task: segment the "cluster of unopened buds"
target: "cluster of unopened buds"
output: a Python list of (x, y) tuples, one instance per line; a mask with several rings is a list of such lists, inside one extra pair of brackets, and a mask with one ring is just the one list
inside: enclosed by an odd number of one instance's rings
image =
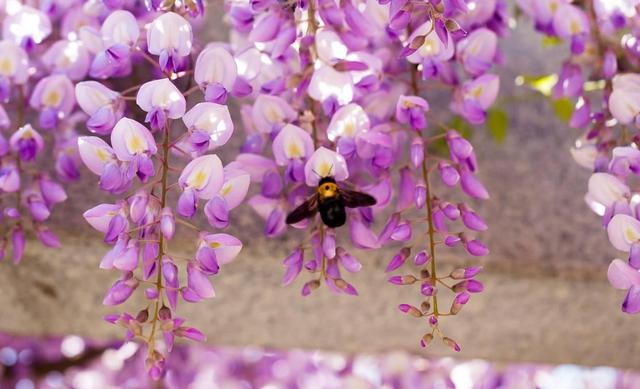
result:
[(612, 245), (617, 249), (629, 254), (628, 260), (613, 259), (608, 271), (609, 282), (616, 288), (628, 290), (621, 308), (626, 313), (640, 313), (640, 225), (638, 207), (640, 196), (636, 187), (637, 178), (640, 173), (640, 139), (638, 135), (640, 107), (640, 46), (638, 25), (640, 8), (637, 2), (612, 2), (604, 0), (589, 0), (579, 3), (572, 3), (566, 0), (548, 0), (542, 1), (520, 0), (519, 4), (524, 13), (534, 20), (536, 29), (549, 36), (570, 42), (570, 56), (563, 64), (551, 93), (554, 99), (570, 99), (575, 105), (568, 124), (583, 132), (570, 152), (578, 164), (592, 171), (585, 200), (592, 210), (602, 217), (602, 224), (606, 229)]
[[(28, 216), (39, 239), (47, 246), (58, 246), (57, 238), (43, 224), (55, 204), (67, 198), (63, 189), (36, 161), (51, 140), (58, 180), (78, 179), (81, 161), (97, 178), (100, 189), (116, 197), (112, 203), (99, 204), (83, 215), (111, 247), (99, 265), (121, 274), (106, 294), (104, 305), (120, 305), (140, 289), (148, 301), (142, 309), (108, 316), (107, 320), (126, 329), (127, 337), (147, 343), (147, 367), (152, 378), (159, 378), (175, 337), (204, 340), (205, 335), (176, 316), (178, 301), (193, 303), (216, 295), (209, 278), (237, 256), (243, 246), (239, 239), (222, 231), (230, 225), (230, 211), (242, 204), (252, 182), (258, 191), (246, 201), (265, 222), (264, 233), (268, 238), (286, 234), (289, 224), (306, 235), (285, 260), (284, 284), (291, 284), (304, 269), (312, 275), (301, 287), (305, 296), (325, 283), (331, 291), (357, 296), (357, 288), (343, 274), (358, 272), (362, 265), (347, 249), (346, 230), (352, 247), (375, 250), (397, 241), (403, 245), (385, 269), (389, 272), (399, 269), (414, 250), (417, 275), (392, 276), (389, 281), (397, 285), (418, 284), (424, 301), (418, 307), (402, 303), (401, 311), (426, 319), (432, 330), (421, 339), (424, 346), (436, 335), (457, 351), (460, 347), (438, 329), (439, 317), (457, 314), (473, 293), (482, 292), (478, 266), (454, 269), (445, 277), (436, 261), (436, 248), (460, 246), (471, 256), (483, 256), (489, 251), (474, 234), (488, 227), (468, 203), (449, 201), (434, 195), (433, 174), (437, 173), (446, 187), (459, 187), (472, 199), (486, 199), (489, 195), (476, 176), (477, 164), (472, 145), (454, 127), (440, 123), (452, 116), (433, 114), (427, 99), (432, 90), (449, 90), (451, 112), (474, 125), (483, 123), (499, 89), (499, 77), (487, 72), (500, 57), (497, 45), (506, 28), (506, 3), (502, 0), (475, 2), (429, 0), (357, 1), (310, 0), (305, 2), (268, 0), (224, 3), (226, 21), (232, 26), (230, 41), (204, 44), (194, 39), (193, 27), (206, 11), (201, 1), (48, 1), (31, 5), (11, 0), (2, 3), (3, 35), (0, 52), (0, 98), (18, 114), (11, 119), (0, 108), (0, 127), (13, 130), (8, 141), (0, 137), (2, 196), (16, 200), (2, 212), (9, 220), (1, 249), (11, 240), (14, 258), (19, 261), (24, 247), (24, 222)], [(234, 124), (226, 104), (230, 98), (241, 103), (239, 120), (245, 136), (239, 155), (225, 166), (215, 152), (234, 135)], [(177, 226), (196, 235), (191, 249), (175, 244)], [(450, 311), (438, 307), (439, 288), (453, 292)], [(198, 209), (204, 214), (208, 227), (197, 226)], [(420, 222), (428, 225), (425, 234), (417, 234)], [(375, 221), (383, 217), (386, 223), (377, 227)]]

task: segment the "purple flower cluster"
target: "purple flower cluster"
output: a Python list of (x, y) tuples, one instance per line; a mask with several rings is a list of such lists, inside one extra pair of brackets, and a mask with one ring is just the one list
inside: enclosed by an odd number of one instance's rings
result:
[[(330, 177), (341, 187), (371, 194), (376, 200), (375, 206), (347, 209), (346, 226), (352, 247), (375, 250), (395, 241), (405, 244), (391, 262), (387, 271), (398, 269), (411, 253), (410, 246), (422, 247), (416, 257), (416, 266), (424, 269), (419, 276), (392, 277), (391, 283), (406, 284), (420, 281), (422, 293), (434, 302), (434, 310), (413, 308), (417, 316), (427, 316), (435, 329), (442, 311), (437, 309), (436, 287), (451, 277), (459, 282), (449, 286), (456, 293), (453, 311), (458, 312), (471, 293), (482, 291), (482, 284), (473, 279), (480, 269), (455, 270), (449, 278), (436, 275), (435, 246), (444, 242), (448, 246), (460, 245), (473, 256), (483, 256), (489, 251), (471, 232), (485, 230), (486, 225), (467, 203), (450, 203), (433, 195), (427, 176), (437, 168), (446, 186), (458, 186), (472, 198), (486, 199), (489, 195), (476, 176), (477, 165), (472, 145), (453, 129), (429, 125), (427, 115), (431, 108), (425, 97), (432, 84), (443, 87), (451, 92), (451, 110), (473, 124), (483, 123), (498, 93), (499, 78), (487, 72), (499, 58), (497, 40), (505, 31), (506, 3), (501, 1), (475, 2), (473, 7), (462, 2), (432, 1), (377, 1), (358, 2), (310, 1), (304, 3), (269, 1), (227, 2), (226, 9), (233, 29), (230, 50), (237, 65), (234, 72), (225, 70), (219, 74), (233, 74), (246, 84), (251, 103), (240, 107), (246, 138), (236, 162), (262, 190), (248, 200), (250, 205), (265, 221), (264, 234), (271, 238), (287, 232), (286, 215), (308, 198), (310, 189), (315, 191), (321, 178)], [(345, 279), (345, 274), (359, 271), (362, 265), (346, 248), (340, 229), (327, 228), (319, 218), (310, 217), (292, 226), (306, 231), (305, 237), (284, 261), (283, 285), (291, 284), (304, 269), (313, 276), (301, 286), (304, 297), (324, 283), (333, 292), (356, 295), (357, 288)], [(440, 157), (429, 149), (432, 143), (446, 138), (450, 156)], [(428, 243), (413, 234), (414, 224), (429, 222)], [(375, 232), (375, 219), (388, 218), (381, 232)], [(459, 219), (468, 232), (449, 225)], [(425, 215), (417, 220), (409, 217), (426, 208)], [(218, 83), (215, 90), (229, 90)], [(443, 241), (436, 242), (436, 235), (443, 235)]]
[(557, 81), (551, 91), (551, 96), (556, 99), (570, 99), (575, 105), (568, 124), (582, 132), (571, 151), (573, 157), (578, 164), (592, 171), (585, 200), (592, 210), (602, 217), (602, 225), (606, 228), (610, 241), (615, 248), (628, 254), (628, 261), (616, 259), (611, 263), (608, 273), (609, 281), (615, 288), (628, 290), (621, 309), (628, 313), (640, 313), (640, 214), (638, 210), (640, 194), (633, 184), (640, 174), (640, 158), (638, 130), (640, 126), (640, 52), (638, 48), (640, 9), (634, 2), (612, 2), (604, 0), (589, 0), (580, 5), (564, 0), (549, 0), (541, 1), (519, 0), (520, 7), (535, 23), (536, 28), (544, 34), (570, 42), (570, 56), (555, 77)]
[[(455, 314), (483, 285), (474, 279), (480, 268), (454, 269), (447, 277), (437, 273), (436, 246), (461, 246), (472, 256), (483, 256), (489, 251), (474, 234), (487, 226), (468, 203), (448, 201), (435, 195), (429, 178), (437, 171), (446, 187), (460, 187), (470, 198), (487, 199), (489, 194), (476, 176), (477, 164), (472, 145), (453, 127), (440, 124), (452, 115), (438, 115), (428, 101), (432, 88), (449, 91), (451, 112), (474, 125), (483, 123), (498, 94), (499, 78), (488, 71), (500, 58), (497, 39), (505, 33), (505, 0), (474, 2), (431, 0), (352, 1), (312, 0), (306, 2), (269, 0), (225, 2), (225, 15), (232, 28), (229, 42), (201, 43), (194, 39), (193, 22), (205, 13), (203, 1), (45, 1), (35, 8), (14, 0), (2, 2), (3, 26), (0, 57), (0, 127), (14, 130), (8, 140), (0, 135), (0, 190), (16, 204), (3, 209), (8, 221), (1, 252), (10, 240), (16, 262), (23, 256), (26, 217), (44, 245), (58, 246), (58, 239), (43, 225), (54, 205), (66, 199), (64, 190), (38, 162), (51, 140), (58, 180), (77, 179), (80, 160), (98, 178), (96, 185), (115, 199), (85, 211), (84, 217), (110, 247), (99, 266), (120, 273), (103, 300), (106, 305), (121, 305), (140, 289), (148, 302), (143, 308), (106, 317), (108, 321), (126, 329), (126, 337), (147, 343), (146, 367), (153, 379), (161, 377), (175, 337), (204, 340), (204, 334), (176, 316), (178, 300), (193, 303), (216, 295), (209, 278), (237, 256), (243, 245), (237, 238), (222, 231), (230, 225), (230, 212), (244, 202), (251, 181), (259, 190), (246, 201), (264, 221), (264, 235), (273, 238), (287, 233), (287, 215), (311, 196), (320, 196), (319, 183), (332, 182), (324, 190), (347, 204), (345, 234), (316, 217), (318, 205), (291, 226), (306, 233), (285, 261), (284, 284), (291, 284), (304, 269), (312, 275), (301, 288), (304, 296), (325, 283), (331, 291), (356, 296), (358, 291), (344, 276), (360, 271), (362, 265), (346, 248), (377, 249), (397, 241), (404, 244), (386, 270), (397, 270), (416, 249), (414, 263), (420, 274), (392, 277), (392, 284), (418, 284), (424, 299), (420, 309), (403, 303), (401, 310), (425, 318), (433, 330), (422, 339), (442, 334), (438, 328), (439, 316)], [(231, 98), (238, 100), (244, 137), (239, 155), (225, 166), (215, 152), (232, 138), (235, 126), (226, 104)], [(195, 245), (187, 256), (174, 251), (178, 225), (195, 234)], [(438, 308), (438, 289), (442, 285), (454, 292), (450, 312)], [(361, 192), (364, 204), (346, 202), (345, 192)], [(83, 123), (91, 136), (77, 136), (73, 127)], [(194, 220), (202, 214), (210, 226), (202, 230)], [(419, 223), (429, 225), (426, 235), (413, 234)], [(3, 107), (15, 104), (16, 117), (8, 117)], [(443, 342), (458, 350), (456, 342), (443, 336)], [(436, 151), (440, 141), (449, 153)], [(375, 220), (386, 221), (379, 232)]]
[(74, 81), (86, 76), (89, 56), (78, 39), (78, 11), (81, 7), (80, 2), (43, 2), (39, 8), (24, 2), (9, 0), (0, 5), (0, 20), (2, 24), (2, 36), (0, 42), (0, 138), (0, 188), (2, 227), (0, 239), (0, 259), (4, 259), (7, 250), (11, 250), (13, 260), (16, 264), (22, 260), (28, 235), (33, 234), (45, 247), (56, 248), (60, 246), (59, 238), (46, 225), (56, 205), (67, 200), (67, 195), (62, 184), (79, 179), (80, 160), (76, 148), (76, 125), (84, 119), (75, 111)]
[[(127, 340), (136, 339), (147, 344), (146, 368), (153, 379), (163, 376), (166, 357), (172, 349), (175, 337), (203, 341), (206, 336), (196, 328), (185, 326), (184, 319), (176, 316), (179, 300), (194, 303), (216, 296), (209, 277), (219, 274), (220, 267), (234, 260), (242, 248), (241, 240), (220, 231), (229, 226), (229, 212), (244, 200), (251, 176), (234, 163), (224, 166), (220, 158), (213, 152), (229, 140), (235, 129), (225, 102), (227, 93), (235, 94), (236, 65), (230, 54), (219, 44), (213, 43), (200, 50), (193, 36), (192, 25), (187, 18), (199, 16), (203, 10), (200, 3), (183, 3), (166, 8), (167, 3), (151, 4), (151, 10), (137, 8), (132, 2), (104, 2), (94, 16), (96, 25), (86, 25), (78, 32), (87, 51), (88, 75), (98, 81), (80, 81), (75, 86), (75, 98), (87, 117), (87, 129), (96, 135), (77, 137), (78, 154), (88, 169), (99, 177), (100, 189), (118, 197), (113, 203), (100, 204), (84, 213), (85, 220), (100, 233), (111, 247), (100, 263), (100, 268), (117, 270), (121, 275), (106, 294), (103, 303), (110, 306), (123, 304), (140, 288), (148, 302), (136, 313), (124, 313), (106, 316), (106, 320), (125, 329)], [(195, 243), (187, 257), (169, 249), (179, 226), (194, 234)], [(202, 229), (192, 222), (200, 209), (211, 228)], [(187, 98), (201, 90), (205, 101), (197, 103)], [(127, 81), (127, 89), (116, 91), (121, 79)]]

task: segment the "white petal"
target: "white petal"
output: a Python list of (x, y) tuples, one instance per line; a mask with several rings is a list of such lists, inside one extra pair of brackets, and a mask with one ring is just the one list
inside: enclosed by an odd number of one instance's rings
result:
[(351, 103), (342, 107), (335, 112), (327, 129), (327, 135), (330, 141), (335, 141), (340, 137), (352, 138), (359, 132), (364, 131), (368, 131), (370, 127), (370, 122), (369, 118), (361, 106), (355, 103)]
[(640, 272), (632, 267), (626, 262), (619, 259), (614, 259), (609, 266), (607, 274), (608, 279), (612, 286), (618, 289), (627, 289), (634, 285), (640, 285)]
[(616, 177), (607, 173), (595, 173), (589, 178), (588, 185), (588, 191), (591, 197), (591, 199), (607, 207), (618, 201), (626, 201), (626, 198), (630, 195), (630, 190), (628, 186)]
[(640, 239), (640, 221), (628, 215), (622, 214), (617, 214), (612, 218), (607, 227), (608, 236), (610, 241), (615, 248), (619, 250), (628, 252), (632, 244)]
[(348, 179), (349, 175), (346, 162), (343, 156), (332, 150), (322, 147), (320, 147), (314, 152), (305, 165), (305, 174), (307, 186), (316, 187), (321, 178), (332, 176), (337, 182)]
[(341, 106), (349, 103), (353, 100), (354, 90), (353, 81), (349, 72), (341, 72), (334, 69), (333, 67), (325, 65), (321, 65), (315, 70), (310, 82), (308, 90), (309, 96), (318, 101), (323, 102), (333, 95)]

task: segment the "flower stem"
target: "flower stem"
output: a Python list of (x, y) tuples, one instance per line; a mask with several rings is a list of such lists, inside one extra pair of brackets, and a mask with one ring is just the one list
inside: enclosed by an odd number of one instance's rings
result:
[[(436, 242), (434, 237), (435, 233), (433, 220), (432, 201), (433, 197), (429, 180), (429, 170), (427, 166), (427, 158), (424, 158), (422, 165), (422, 174), (426, 189), (426, 204), (428, 228), (427, 234), (429, 242), (429, 253), (431, 258), (430, 263), (430, 284), (435, 287), (437, 282), (437, 271), (435, 253)], [(417, 66), (411, 66), (411, 85), (414, 95), (419, 96), (418, 71)], [(437, 295), (433, 295), (433, 316), (439, 316)], [(423, 136), (423, 138), (425, 145), (429, 143), (430, 138)]]
[[(157, 258), (157, 275), (156, 284), (159, 294), (154, 306), (154, 315), (152, 321), (152, 328), (148, 339), (149, 353), (150, 353), (154, 350), (154, 346), (156, 330), (159, 319), (159, 313), (162, 297), (162, 291), (163, 287), (162, 280), (162, 259), (164, 255), (164, 238), (163, 234), (159, 234), (159, 252)], [(169, 162), (169, 124), (165, 124), (162, 148), (163, 152), (162, 165), (160, 204), (160, 209), (165, 208), (168, 189), (167, 180), (168, 182)]]
[[(435, 241), (434, 237), (435, 231), (433, 223), (432, 206), (432, 196), (427, 167), (426, 160), (424, 160), (422, 166), (422, 172), (427, 194), (426, 201), (428, 227), (429, 249), (431, 258), (430, 265), (431, 268), (430, 273), (432, 286), (436, 286), (437, 280), (435, 250)], [(433, 295), (433, 313), (435, 317), (439, 316), (437, 295)]]

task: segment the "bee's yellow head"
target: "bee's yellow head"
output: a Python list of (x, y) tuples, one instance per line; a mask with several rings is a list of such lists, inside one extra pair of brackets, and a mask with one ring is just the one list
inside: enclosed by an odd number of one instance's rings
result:
[(321, 198), (329, 198), (336, 197), (338, 194), (338, 187), (336, 183), (334, 182), (322, 182), (318, 187), (318, 193)]

